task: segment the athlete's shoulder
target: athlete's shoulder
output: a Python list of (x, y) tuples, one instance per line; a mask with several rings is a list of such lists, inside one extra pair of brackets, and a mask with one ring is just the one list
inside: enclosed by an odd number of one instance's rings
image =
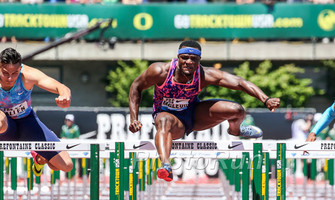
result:
[(37, 69), (24, 64), (22, 64), (22, 72), (25, 73), (29, 73), (33, 71), (36, 71)]
[(22, 73), (24, 77), (29, 79), (30, 78), (35, 78), (37, 74), (38, 75), (40, 72), (41, 74), (41, 71), (35, 68), (31, 67), (27, 65), (23, 65), (22, 72)]
[(203, 78), (208, 78), (221, 77), (224, 72), (220, 70), (213, 67), (211, 67), (201, 66), (200, 68), (200, 72)]
[(164, 62), (154, 62), (156, 63), (152, 63), (149, 67), (148, 70), (154, 75), (163, 75), (163, 76), (168, 73), (168, 72), (170, 68), (171, 63), (169, 61), (168, 63)]
[(170, 68), (171, 62), (156, 62), (152, 63), (149, 67), (156, 68), (154, 69), (161, 70), (165, 70)]
[(202, 83), (202, 88), (207, 86), (208, 85), (217, 85), (221, 82), (223, 81), (225, 82), (231, 78), (237, 77), (229, 73), (215, 68), (213, 67), (202, 67), (202, 73), (200, 70)]
[(42, 80), (46, 78), (46, 76), (43, 72), (38, 69), (25, 65), (23, 65), (22, 72), (22, 79), (25, 86), (28, 90), (32, 89), (35, 84), (40, 80)]

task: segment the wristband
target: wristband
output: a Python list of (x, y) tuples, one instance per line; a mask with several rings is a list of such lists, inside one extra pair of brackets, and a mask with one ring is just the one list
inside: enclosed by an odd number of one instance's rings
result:
[(271, 97), (269, 97), (264, 101), (264, 105), (267, 106), (266, 104), (269, 99), (271, 99)]

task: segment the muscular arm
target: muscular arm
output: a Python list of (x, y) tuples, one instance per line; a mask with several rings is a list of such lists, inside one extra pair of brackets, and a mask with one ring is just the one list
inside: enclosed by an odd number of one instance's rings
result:
[[(253, 83), (250, 82), (238, 76), (236, 76), (227, 72), (221, 71), (217, 69), (210, 67), (203, 67), (204, 71), (203, 75), (202, 88), (207, 86), (210, 85), (217, 85), (223, 87), (224, 87), (235, 90), (240, 90), (258, 99), (262, 102), (264, 103), (268, 97), (262, 90)], [(277, 98), (271, 98), (270, 100), (266, 102), (268, 108), (272, 111), (274, 111), (274, 109), (278, 108), (280, 104), (280, 100)]]
[(140, 103), (141, 101), (142, 91), (156, 84), (160, 85), (161, 84), (165, 81), (166, 75), (167, 77), (169, 63), (158, 63), (158, 62), (150, 65), (147, 70), (146, 70), (139, 76), (134, 80), (130, 88), (129, 97), (129, 101), (130, 119), (131, 123), (129, 129), (133, 132), (137, 132), (140, 128), (140, 122), (136, 121), (138, 120), (138, 115)]
[(71, 98), (71, 92), (69, 88), (63, 84), (52, 78), (48, 76), (39, 70), (25, 65), (23, 69), (24, 80), (24, 84), (27, 89), (32, 89), (34, 85), (35, 85), (43, 89), (52, 93), (60, 95), (55, 100), (57, 105), (60, 107), (65, 108), (70, 106)]
[(326, 109), (319, 120), (314, 127), (311, 132), (308, 136), (307, 140), (305, 141), (315, 141), (316, 139), (316, 135), (318, 134), (331, 123), (331, 121), (335, 119), (335, 104), (334, 102), (331, 106)]

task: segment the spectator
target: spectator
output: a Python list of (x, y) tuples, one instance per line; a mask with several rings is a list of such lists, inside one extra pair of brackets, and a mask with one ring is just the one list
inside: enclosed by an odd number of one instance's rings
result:
[(333, 4), (334, 2), (334, 0), (313, 0), (311, 1), (315, 4)]
[(132, 4), (133, 5), (138, 4), (142, 4), (143, 3), (142, 0), (122, 0), (122, 3), (125, 4)]
[(333, 128), (330, 129), (328, 134), (328, 138), (327, 136), (326, 140), (335, 140), (335, 125), (334, 123)]
[[(1, 43), (6, 43), (7, 42), (7, 38), (4, 36), (2, 37), (1, 38)], [(10, 41), (13, 43), (17, 43), (16, 37), (14, 36), (12, 36)]]
[(102, 3), (102, 0), (66, 0), (64, 1), (68, 4), (89, 4)]
[[(314, 115), (310, 113), (304, 116), (304, 118), (297, 119), (293, 121), (291, 128), (292, 134), (292, 139), (295, 140), (304, 141), (307, 139), (308, 135), (313, 123), (313, 119)], [(303, 170), (303, 161), (300, 159), (297, 160), (296, 173), (296, 177), (304, 177)], [(307, 168), (309, 172), (310, 170), (310, 161), (307, 161)], [(309, 174), (308, 172), (307, 177), (310, 178), (310, 173)]]
[[(328, 138), (329, 136), (329, 126), (328, 126), (324, 128), (317, 136), (320, 140), (324, 140)], [(314, 128), (317, 122), (318, 122), (322, 115), (322, 113), (316, 113), (314, 116), (313, 122), (313, 126), (311, 127), (310, 131)]]
[(305, 116), (303, 119), (298, 119), (293, 122), (291, 127), (292, 139), (295, 140), (305, 141), (307, 138), (309, 132), (311, 128), (313, 120), (313, 114), (310, 113), (306, 115)]
[(200, 3), (204, 4), (207, 3), (207, 0), (187, 0), (187, 3)]
[(48, 3), (63, 3), (66, 1), (64, 0), (46, 0), (43, 2)]
[[(80, 135), (80, 131), (78, 125), (77, 126), (74, 122), (74, 115), (72, 114), (67, 114), (65, 117), (65, 124), (61, 127), (61, 131), (60, 136), (62, 139), (78, 139)], [(76, 168), (76, 159), (74, 159), (72, 158), (73, 167), (71, 171), (69, 172), (67, 172), (67, 178), (72, 179), (72, 178), (75, 174)]]
[(100, 3), (105, 4), (115, 4), (119, 2), (118, 0), (102, 0), (102, 2)]
[(251, 4), (255, 2), (255, 0), (236, 0), (236, 4)]
[(313, 129), (309, 134), (307, 140), (305, 141), (311, 142), (316, 140), (316, 136), (326, 127), (331, 123), (331, 121), (335, 119), (335, 103), (332, 104), (332, 105), (325, 110), (320, 118), (320, 120), (318, 121)]
[(26, 4), (39, 4), (44, 2), (44, 0), (21, 0), (21, 3)]

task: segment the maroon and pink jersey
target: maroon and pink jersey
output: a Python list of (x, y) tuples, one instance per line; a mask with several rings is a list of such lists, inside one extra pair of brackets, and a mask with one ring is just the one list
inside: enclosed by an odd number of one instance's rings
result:
[(178, 63), (177, 59), (173, 59), (171, 63), (170, 69), (167, 77), (165, 81), (161, 86), (155, 85), (154, 95), (153, 100), (153, 112), (155, 113), (163, 111), (181, 111), (185, 110), (198, 101), (197, 95), (201, 92), (200, 81), (200, 64), (197, 68), (193, 76), (192, 82), (188, 84), (178, 83), (173, 80), (173, 75), (176, 68), (177, 63)]

